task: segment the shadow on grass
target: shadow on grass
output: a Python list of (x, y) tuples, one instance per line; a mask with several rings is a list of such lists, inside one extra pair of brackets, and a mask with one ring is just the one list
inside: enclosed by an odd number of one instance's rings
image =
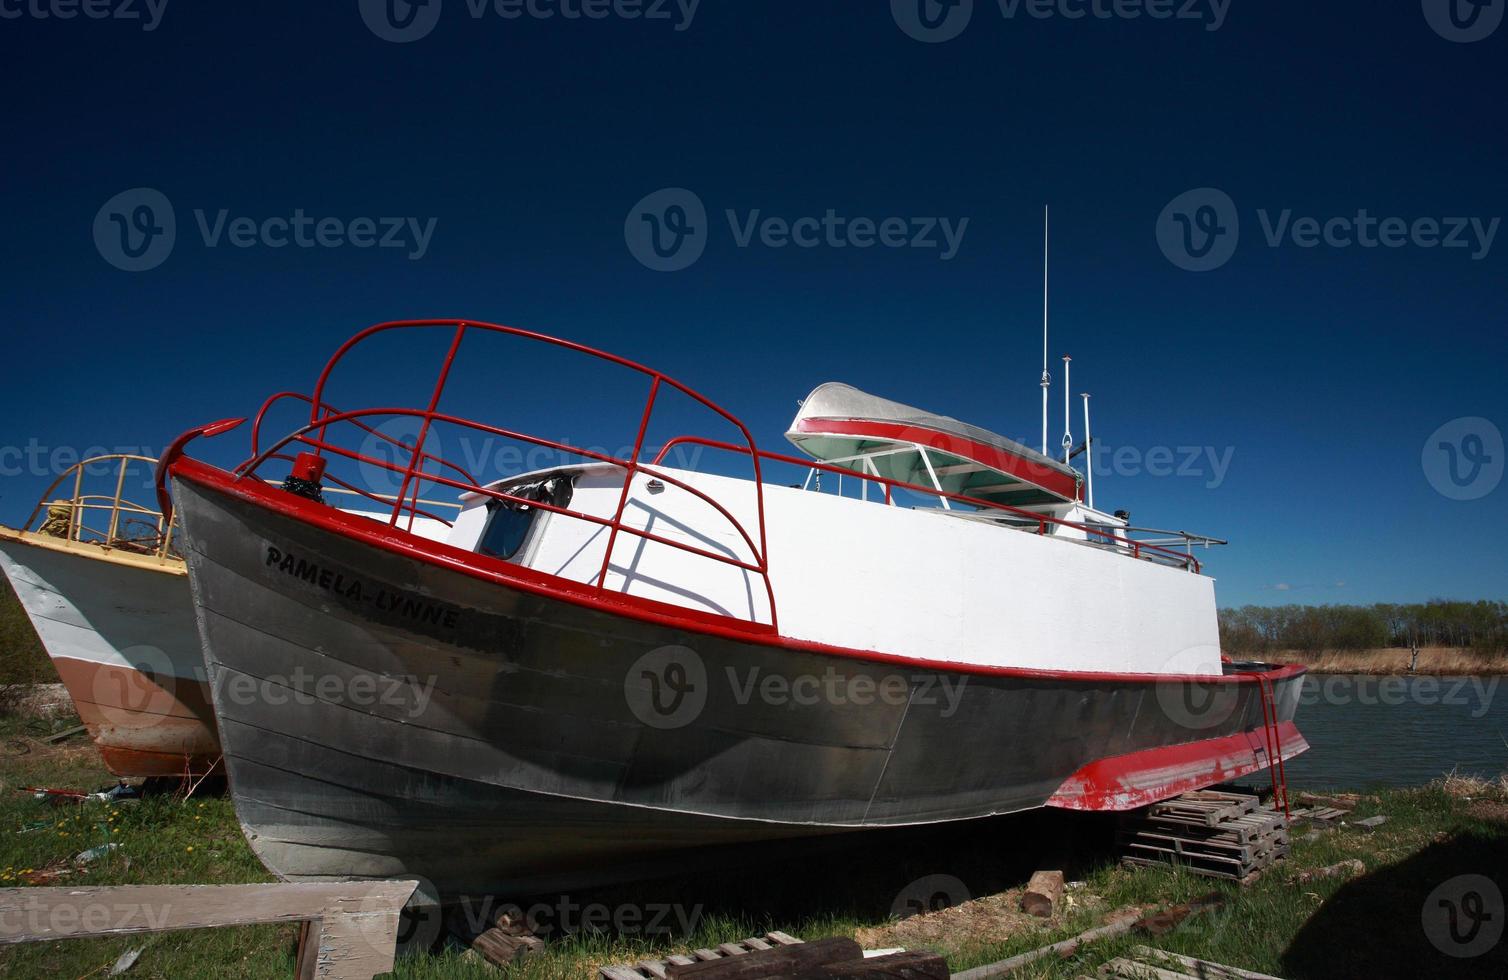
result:
[[(557, 895), (508, 896), (506, 900), (539, 917), (536, 926), (546, 938), (578, 930), (585, 907), (595, 906), (608, 912), (669, 908), (657, 927), (645, 917), (634, 923), (598, 923), (602, 931), (672, 939), (696, 933), (699, 922), (741, 923), (753, 933), (801, 924), (816, 936), (826, 927), (837, 931), (850, 924), (879, 923), (893, 916), (944, 907), (1023, 884), (1036, 869), (1061, 868), (1069, 880), (1081, 878), (1113, 856), (1115, 817), (1050, 810), (955, 823), (757, 845), (716, 852), (692, 867), (667, 861), (665, 878)], [(573, 908), (578, 921), (570, 922), (561, 908)]]
[(1419, 978), (1508, 976), (1508, 939), (1504, 935), (1505, 910), (1501, 890), (1508, 885), (1508, 850), (1500, 838), (1468, 833), (1431, 845), (1408, 858), (1343, 885), (1304, 925), (1281, 958), (1286, 975), (1301, 978), (1343, 978), (1412, 977)]

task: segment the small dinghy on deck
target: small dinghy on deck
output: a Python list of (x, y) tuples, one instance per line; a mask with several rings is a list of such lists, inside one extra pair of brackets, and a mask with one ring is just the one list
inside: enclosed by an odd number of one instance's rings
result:
[[(1191, 554), (1131, 539), (1119, 522), (1080, 503), (1072, 470), (984, 432), (832, 385), (817, 390), (792, 425), (792, 438), (817, 460), (762, 451), (739, 420), (694, 390), (648, 367), (562, 340), (499, 325), (446, 320), (383, 324), (358, 334), (330, 360), (312, 394), (316, 405), (347, 352), (377, 336), (436, 331), (449, 345), (431, 396), (420, 407), (321, 413), (232, 472), (182, 456), (183, 438), (166, 460), (238, 814), (255, 852), (284, 879), (423, 875), (440, 895), (535, 891), (631, 876), (672, 854), (723, 845), (982, 817), (1044, 806), (1121, 811), (1256, 771), (1307, 748), (1293, 721), (1302, 667), (1228, 671), (1219, 654), (1213, 586)], [(440, 410), (460, 350), (479, 335), (575, 353), (637, 375), (648, 389), (632, 450), (620, 457)], [(439, 427), (544, 447), (573, 461), (484, 484), (427, 454)], [(345, 514), (319, 499), (342, 465), (389, 473), (398, 487), (384, 521)], [(646, 438), (659, 401), (676, 394), (739, 434), (732, 443), (689, 434), (665, 441), (651, 463)], [(418, 437), (394, 458), (363, 451), (365, 434), (396, 418), (418, 425)], [(751, 470), (752, 479), (669, 464), (676, 447), (709, 450)], [(787, 466), (868, 486), (845, 496), (768, 475)], [(425, 523), (427, 497), (459, 492), (462, 509), (453, 520)], [(936, 506), (898, 506), (901, 495), (929, 496)], [(1036, 490), (993, 489), (981, 480), (1026, 483)], [(917, 464), (959, 489), (918, 480)], [(1028, 496), (1021, 508), (987, 498)]]
[(928, 485), (944, 492), (1015, 507), (1081, 501), (1083, 478), (1071, 467), (1007, 438), (969, 424), (865, 393), (842, 383), (830, 382), (817, 387), (805, 400), (785, 437), (814, 458), (872, 476)]

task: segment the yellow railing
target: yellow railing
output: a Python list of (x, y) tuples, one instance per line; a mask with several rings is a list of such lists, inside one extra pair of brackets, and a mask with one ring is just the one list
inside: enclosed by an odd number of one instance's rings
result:
[[(144, 491), (151, 492), (151, 473), (158, 461), (153, 457), (130, 454), (108, 454), (82, 460), (61, 473), (46, 489), (22, 529), (70, 541), (92, 543), (159, 558), (178, 557), (172, 548), (173, 526), (166, 525), (158, 508), (140, 504), (126, 498), (126, 481), (134, 463), (146, 470), (140, 482)], [(95, 485), (86, 486), (86, 478), (113, 478), (113, 491), (95, 492)], [(72, 476), (72, 497), (64, 499), (54, 499), (55, 491)]]

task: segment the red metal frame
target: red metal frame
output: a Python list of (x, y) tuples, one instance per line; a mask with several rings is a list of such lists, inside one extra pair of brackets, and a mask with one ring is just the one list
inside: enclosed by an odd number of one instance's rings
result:
[[(293, 443), (400, 474), (402, 481), (388, 521), (395, 528), (406, 513), (411, 531), (415, 516), (433, 516), (418, 509), (419, 486), (429, 483), (491, 497), (597, 524), (610, 529), (607, 547), (596, 585), (603, 589), (620, 532), (758, 574), (765, 584), (772, 626), (778, 626), (778, 610), (769, 576), (762, 478), (759, 453), (750, 432), (740, 420), (698, 392), (655, 369), (591, 347), (523, 329), (475, 321), (442, 319), (385, 322), (363, 330), (344, 343), (323, 367), (311, 396), (282, 392), (266, 400), (253, 430), (253, 449), (259, 449), (259, 424), (268, 407), (280, 398), (293, 397), (310, 403), (310, 424), (258, 452), (234, 471), (240, 476), (252, 475), (267, 459), (292, 459), (283, 449)], [(630, 457), (625, 459), (444, 413), (438, 407), (463, 340), (471, 330), (505, 334), (587, 355), (644, 375), (651, 382)], [(626, 476), (618, 505), (611, 520), (484, 486), (462, 468), (423, 450), (437, 421), (523, 442), (622, 468)], [(726, 508), (704, 492), (639, 461), (658, 394), (665, 385), (683, 393), (735, 427), (748, 444), (756, 490), (757, 541)], [(425, 408), (374, 408), (351, 412), (336, 412), (324, 399), (324, 391), (336, 366), (354, 347), (377, 334), (397, 329), (447, 328), (454, 331)], [(735, 558), (626, 525), (623, 518), (633, 477), (642, 471), (691, 494), (715, 509), (736, 531), (750, 551), (749, 561)], [(330, 427), (348, 422), (407, 451), (407, 463), (401, 467), (336, 444), (329, 437)], [(362, 420), (383, 416), (406, 416), (420, 419), (420, 432), (413, 446), (405, 446)], [(427, 462), (455, 469), (461, 480), (425, 470)], [(327, 474), (326, 479), (377, 501), (378, 496)]]
[[(1046, 534), (1048, 525), (1062, 526), (1076, 529), (1110, 542), (1128, 546), (1134, 557), (1200, 572), (1202, 567), (1199, 561), (1191, 555), (1160, 546), (1143, 543), (1127, 537), (1086, 525), (1036, 513), (1008, 505), (886, 477), (877, 476), (816, 460), (755, 449), (758, 455), (769, 461), (791, 464), (806, 469), (816, 469), (880, 484), (884, 488), (886, 504), (892, 502), (892, 489), (896, 488), (1004, 512), (1036, 522), (1039, 534)], [(660, 465), (669, 451), (678, 445), (695, 445), (743, 454), (750, 451), (734, 444), (692, 436), (680, 436), (667, 442), (655, 459), (653, 465)]]

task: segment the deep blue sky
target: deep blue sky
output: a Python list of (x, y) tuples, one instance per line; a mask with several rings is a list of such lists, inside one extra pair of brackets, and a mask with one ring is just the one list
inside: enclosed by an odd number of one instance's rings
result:
[[(429, 36), (395, 45), (369, 31), (355, 2), (169, 3), (152, 32), (129, 20), (36, 18), (37, 0), (4, 0), (0, 31), (5, 91), (3, 327), (9, 366), (0, 395), (0, 447), (161, 447), (189, 424), (247, 412), (272, 388), (307, 388), (324, 357), (355, 328), (394, 317), (458, 315), (502, 321), (600, 345), (672, 372), (745, 418), (762, 445), (777, 449), (798, 397), (832, 378), (1022, 437), (1038, 432), (1041, 205), (1053, 205), (1053, 355), (1074, 354), (1073, 391), (1093, 391), (1095, 436), (1140, 458), (1156, 447), (1209, 447), (1230, 464), (1220, 481), (1206, 459), (1195, 476), (1101, 471), (1097, 501), (1147, 522), (1228, 536), (1232, 546), (1210, 556), (1222, 604), (1508, 597), (1508, 485), (1466, 502), (1435, 492), (1420, 461), (1431, 432), (1462, 416), (1508, 424), (1505, 234), (1478, 260), (1471, 249), (1267, 246), (1260, 216), (1477, 218), (1485, 225), (1508, 212), (1507, 25), (1477, 43), (1450, 43), (1429, 27), (1419, 2), (1234, 2), (1223, 22), (1004, 17), (994, 0), (976, 0), (968, 28), (942, 44), (910, 39), (885, 4), (704, 0), (684, 31), (667, 21), (473, 18), (466, 0), (445, 0)], [(936, 249), (737, 246), (725, 213), (970, 219), (957, 256), (943, 262)], [(414, 262), (400, 249), (205, 246), (194, 214), (289, 218), (298, 207), (311, 217), (437, 219), (426, 255)], [(1240, 248), (1222, 268), (1197, 274), (1174, 266), (1157, 245), (1157, 218), (1175, 196), (1205, 186), (1228, 193), (1240, 215)], [(652, 272), (625, 245), (625, 220), (640, 198), (666, 186), (691, 189), (708, 209), (706, 254), (681, 272)], [(176, 211), (177, 245), (160, 267), (132, 274), (109, 265), (94, 244), (95, 215), (112, 196), (138, 186), (160, 190)], [(600, 444), (598, 391), (510, 358), (486, 366), (500, 396), (495, 421), (510, 425), (509, 394), (548, 381), (550, 434)], [(19, 522), (47, 481), (27, 471), (0, 487), (0, 521)], [(393, 400), (380, 375), (355, 393), (370, 403)], [(1053, 387), (1053, 443), (1061, 436), (1061, 387)]]

